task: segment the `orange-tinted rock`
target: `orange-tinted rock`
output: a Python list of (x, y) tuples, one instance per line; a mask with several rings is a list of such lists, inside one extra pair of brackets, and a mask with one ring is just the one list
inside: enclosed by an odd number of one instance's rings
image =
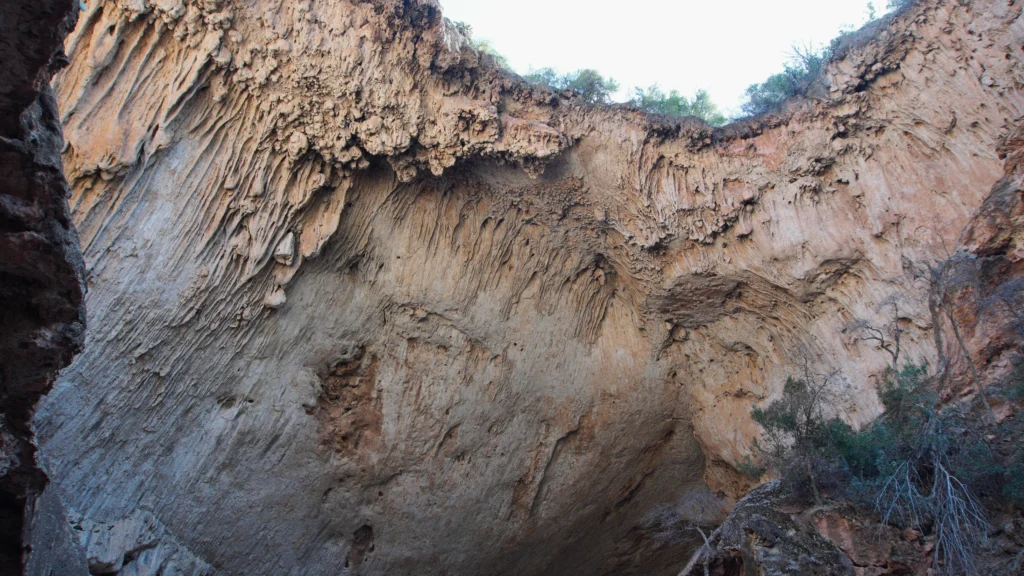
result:
[[(861, 425), (881, 412), (872, 384), (890, 361), (885, 352), (843, 330), (857, 319), (879, 324), (892, 320), (885, 301), (900, 294), (905, 358), (932, 359), (935, 323), (918, 265), (943, 257), (1004, 173), (998, 149), (1020, 116), (1021, 16), (1003, 1), (927, 0), (849, 40), (814, 89), (815, 99), (792, 102), (778, 114), (715, 130), (693, 119), (659, 120), (626, 108), (587, 108), (547, 89), (529, 86), (480, 55), (432, 1), (143, 1), (93, 2), (67, 45), (72, 64), (56, 82), (68, 144), (64, 157), (90, 276), (90, 346), (67, 373), (37, 420), (55, 476), (90, 522), (140, 529), (110, 553), (95, 539), (93, 558), (122, 558), (138, 542), (157, 542), (146, 561), (205, 563), (232, 574), (335, 574), (346, 560), (363, 574), (405, 574), (429, 563), (449, 574), (659, 573), (691, 543), (647, 557), (643, 546), (621, 546), (649, 511), (708, 485), (737, 497), (751, 485), (733, 469), (758, 433), (750, 407), (776, 396), (795, 362), (840, 369), (849, 388), (842, 416)], [(338, 357), (342, 350), (361, 350), (359, 363)], [(138, 523), (140, 509), (156, 520)]]
[(891, 545), (895, 535), (895, 530), (887, 530), (879, 525), (871, 527), (874, 534), (870, 535), (865, 534), (865, 527), (838, 513), (822, 513), (817, 516), (816, 523), (818, 532), (838, 546), (851, 560), (856, 567), (883, 567), (887, 565), (891, 556)]

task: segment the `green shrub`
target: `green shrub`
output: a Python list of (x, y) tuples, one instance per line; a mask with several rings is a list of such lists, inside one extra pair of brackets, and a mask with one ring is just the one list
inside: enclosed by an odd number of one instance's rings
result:
[(736, 469), (751, 480), (758, 481), (762, 478), (765, 472), (762, 468), (755, 463), (753, 461), (748, 455), (742, 462), (736, 462), (735, 465)]
[(747, 115), (752, 117), (761, 115), (770, 112), (778, 107), (787, 99), (800, 93), (798, 86), (791, 74), (785, 72), (772, 75), (763, 83), (750, 85), (745, 92), (746, 101), (741, 106), (741, 110)]
[(832, 443), (833, 455), (843, 463), (845, 469), (854, 478), (867, 479), (876, 478), (886, 471), (886, 464), (891, 456), (891, 450), (895, 442), (891, 430), (885, 425), (872, 426), (861, 432), (854, 431), (850, 426), (841, 420), (835, 419), (830, 423), (829, 436)]
[[(1012, 447), (1009, 453), (1005, 455), (1004, 473), (1000, 481), (1001, 485), (1000, 494), (1012, 504), (1020, 508), (1024, 508), (1024, 446), (1021, 441), (1024, 437), (1024, 418), (1019, 414), (1004, 421), (999, 427), (998, 438), (1007, 439), (1006, 445)], [(1002, 384), (1001, 395), (1011, 402), (1019, 402), (1024, 400), (1024, 358), (1018, 357), (1013, 360), (1013, 368), (1007, 378)]]
[(898, 372), (890, 370), (877, 391), (887, 412), (873, 424), (858, 432), (841, 420), (824, 416), (836, 410), (827, 380), (787, 380), (782, 397), (763, 408), (754, 408), (751, 417), (763, 427), (764, 456), (794, 497), (805, 497), (809, 491), (820, 504), (819, 490), (831, 490), (834, 495), (844, 494), (855, 502), (871, 506), (881, 515), (884, 522), (936, 535), (935, 559), (949, 570), (975, 573), (974, 556), (983, 542), (988, 525), (979, 495), (1003, 495), (1018, 503), (1024, 495), (1024, 459), (1019, 456), (1006, 468), (988, 445), (989, 431), (972, 413), (972, 406), (953, 406), (940, 411), (925, 366), (909, 365)]
[(537, 70), (532, 70), (527, 74), (522, 77), (531, 83), (545, 85), (557, 89), (563, 89), (565, 83), (560, 75), (553, 68), (548, 67)]
[(791, 59), (784, 65), (784, 71), (770, 76), (764, 83), (750, 85), (745, 92), (746, 100), (741, 107), (742, 111), (749, 116), (758, 116), (775, 110), (786, 100), (795, 96), (806, 95), (812, 84), (818, 77), (833, 54), (833, 44), (819, 50), (795, 47)]
[(500, 67), (506, 70), (511, 70), (511, 67), (506, 57), (495, 50), (488, 40), (475, 40), (474, 45), (479, 52), (491, 56)]
[[(850, 29), (844, 31), (826, 46), (820, 49), (815, 49), (808, 47), (794, 47), (792, 56), (784, 65), (784, 70), (767, 78), (764, 82), (750, 85), (745, 92), (746, 101), (741, 105), (742, 112), (749, 117), (759, 116), (777, 109), (789, 98), (806, 95), (823, 70), (825, 66), (834, 56), (837, 48), (844, 37), (854, 32)], [(900, 10), (912, 4), (914, 0), (887, 0), (887, 11)], [(868, 3), (869, 20), (875, 20), (876, 12), (873, 3)]]
[(968, 433), (967, 437), (957, 438), (958, 447), (951, 451), (951, 465), (953, 474), (970, 487), (972, 492), (980, 496), (994, 497), (1000, 494), (1007, 469), (1001, 464), (998, 456), (980, 435)]
[[(810, 384), (805, 380), (787, 379), (781, 398), (764, 407), (755, 407), (751, 413), (752, 419), (763, 427), (764, 433), (758, 445), (765, 445), (760, 451), (768, 457), (771, 467), (781, 470), (793, 467), (789, 461), (795, 451), (813, 452), (816, 459), (830, 462), (829, 467), (840, 467), (850, 479), (855, 478), (863, 485), (893, 472), (897, 466), (894, 462), (902, 461), (929, 447), (946, 451), (955, 445), (956, 454), (971, 452), (972, 458), (963, 457), (963, 469), (981, 472), (981, 448), (972, 449), (964, 440), (966, 434), (962, 416), (949, 413), (942, 416), (944, 434), (954, 430), (962, 436), (956, 444), (949, 438), (930, 437), (922, 433), (940, 416), (935, 407), (939, 397), (930, 389), (925, 365), (907, 365), (898, 372), (889, 369), (877, 391), (886, 411), (884, 416), (862, 430), (856, 431), (838, 417), (825, 418), (825, 413), (836, 411), (835, 401), (830, 393), (827, 380)], [(981, 441), (976, 430), (971, 439)]]
[(655, 84), (645, 90), (638, 88), (634, 89), (634, 96), (630, 102), (645, 112), (673, 116), (696, 116), (713, 126), (719, 126), (725, 124), (727, 120), (710, 98), (706, 90), (698, 90), (691, 100), (680, 94), (677, 90), (673, 90), (666, 94)]
[(879, 398), (885, 409), (885, 421), (900, 428), (908, 428), (920, 425), (933, 411), (933, 407), (938, 401), (937, 395), (929, 387), (927, 376), (927, 366), (910, 364), (898, 372), (890, 369), (885, 373), (883, 381), (878, 390)]
[(613, 79), (604, 77), (594, 69), (583, 69), (562, 75), (560, 75), (549, 67), (530, 72), (523, 77), (527, 80), (536, 84), (546, 85), (557, 90), (570, 90), (576, 93), (577, 97), (584, 103), (590, 105), (609, 103), (611, 95), (619, 89), (618, 83)]
[(489, 41), (485, 40), (477, 40), (473, 39), (473, 27), (467, 23), (460, 21), (454, 21), (453, 24), (457, 31), (471, 41), (476, 50), (483, 54), (491, 56), (500, 67), (507, 70), (511, 69), (506, 57), (495, 50)]
[(763, 428), (762, 442), (755, 445), (777, 472), (789, 492), (800, 498), (812, 497), (817, 504), (822, 504), (821, 490), (829, 487), (828, 483), (837, 479), (837, 460), (831, 457), (835, 451), (832, 433), (839, 431), (846, 425), (836, 418), (826, 419), (825, 411), (831, 404), (831, 381), (828, 377), (816, 379), (797, 379), (790, 377), (785, 383), (782, 397), (764, 408), (756, 407), (751, 412), (752, 419)]
[(1018, 456), (1010, 465), (1006, 470), (1006, 481), (1003, 486), (1002, 494), (1014, 505), (1020, 507), (1024, 507), (1024, 458)]

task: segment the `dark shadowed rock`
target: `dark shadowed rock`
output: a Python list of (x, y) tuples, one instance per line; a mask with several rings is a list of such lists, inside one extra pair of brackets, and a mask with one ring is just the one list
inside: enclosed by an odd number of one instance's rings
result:
[[(75, 23), (79, 6), (78, 0), (9, 0), (0, 5), (0, 221), (0, 437), (0, 574), (20, 574), (31, 540), (46, 549), (61, 548), (68, 542), (58, 497), (43, 493), (48, 479), (37, 463), (35, 442), (30, 422), (38, 399), (52, 387), (57, 371), (67, 365), (84, 341), (84, 264), (68, 207), (69, 187), (64, 177), (61, 156), (63, 141), (58, 109), (48, 82), (57, 69), (67, 64), (62, 42)], [(72, 574), (71, 564), (64, 564), (56, 573)]]

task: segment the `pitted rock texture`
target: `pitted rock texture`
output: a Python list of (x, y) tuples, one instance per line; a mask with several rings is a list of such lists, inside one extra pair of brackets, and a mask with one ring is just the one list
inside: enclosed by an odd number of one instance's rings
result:
[[(71, 542), (60, 537), (66, 530), (60, 517), (58, 497), (42, 495), (48, 480), (36, 461), (36, 443), (30, 423), (38, 399), (52, 387), (58, 370), (68, 364), (84, 340), (84, 264), (67, 203), (70, 190), (63, 174), (61, 155), (63, 140), (55, 99), (49, 84), (51, 76), (66, 62), (61, 42), (75, 24), (79, 4), (70, 0), (9, 0), (0, 5), (0, 57), (4, 61), (0, 85), (0, 574), (19, 574), (34, 558), (28, 552), (34, 543), (38, 549), (44, 540)], [(60, 571), (71, 575), (75, 566), (63, 565)], [(42, 522), (43, 515), (54, 521)]]
[(1003, 172), (997, 151), (1024, 113), (1021, 7), (1003, 0), (928, 0), (877, 24), (843, 46), (810, 99), (791, 103), (779, 114), (715, 130), (694, 119), (649, 118), (629, 108), (581, 108), (570, 96), (527, 85), (475, 51), (432, 1), (93, 1), (66, 45), (72, 63), (55, 83), (68, 143), (64, 158), (89, 275), (87, 351), (65, 372), (37, 419), (47, 465), (83, 518), (109, 527), (144, 510), (159, 522), (161, 537), (218, 573), (246, 574), (445, 574), (673, 573), (664, 563), (622, 545), (647, 512), (707, 485), (736, 497), (749, 488), (735, 469), (758, 430), (748, 417), (752, 405), (775, 396), (794, 363), (841, 369), (850, 389), (843, 416), (863, 424), (881, 411), (870, 382), (886, 366), (887, 354), (843, 330), (854, 320), (886, 322), (885, 300), (899, 293), (906, 356), (930, 359), (934, 348), (928, 282), (913, 275), (915, 264), (942, 258)]

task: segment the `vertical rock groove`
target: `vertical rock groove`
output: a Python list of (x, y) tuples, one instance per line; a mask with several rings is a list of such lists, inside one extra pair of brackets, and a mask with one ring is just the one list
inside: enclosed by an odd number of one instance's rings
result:
[(36, 418), (46, 462), (85, 525), (113, 526), (128, 537), (91, 542), (89, 556), (116, 564), (181, 565), (223, 574), (333, 574), (346, 573), (399, 575), (429, 564), (448, 574), (647, 573), (620, 544), (655, 504), (707, 486), (736, 496), (746, 488), (735, 470), (756, 430), (748, 415), (752, 404), (776, 393), (797, 353), (840, 367), (854, 387), (846, 417), (861, 424), (881, 410), (866, 382), (886, 366), (885, 354), (842, 334), (846, 322), (871, 315), (894, 291), (907, 291), (905, 353), (927, 357), (932, 337), (926, 287), (908, 275), (908, 263), (929, 261), (955, 240), (1003, 172), (997, 150), (1024, 113), (1021, 9), (1003, 0), (927, 0), (849, 39), (819, 81), (816, 98), (791, 102), (781, 113), (715, 130), (694, 119), (649, 118), (627, 107), (583, 108), (566, 95), (529, 85), (478, 54), (431, 0), (233, 1), (117, 0), (91, 3), (67, 45), (71, 64), (54, 82), (68, 144), (63, 156), (89, 277), (87, 348), (65, 373)]

